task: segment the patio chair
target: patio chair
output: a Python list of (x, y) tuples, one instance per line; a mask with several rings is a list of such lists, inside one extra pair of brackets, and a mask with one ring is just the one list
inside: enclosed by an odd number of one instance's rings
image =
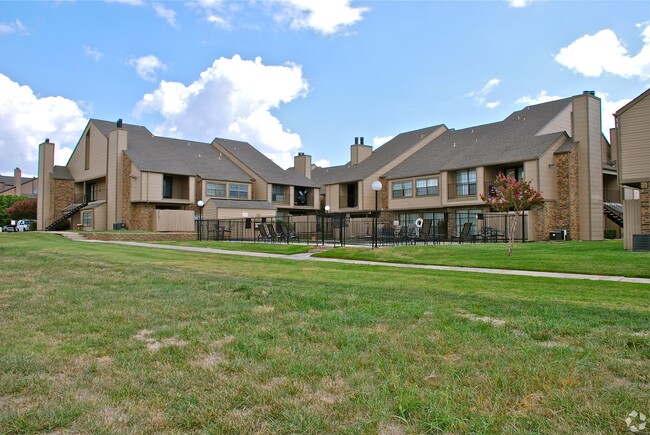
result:
[(295, 240), (299, 242), (299, 236), (294, 232), (290, 230), (289, 225), (290, 224), (282, 222), (278, 224), (279, 233), (279, 239), (284, 241), (288, 241)]
[(275, 225), (272, 223), (267, 223), (268, 233), (271, 241), (274, 242), (278, 241), (279, 238), (275, 228)]
[(262, 241), (268, 242), (271, 241), (271, 237), (268, 231), (266, 224), (262, 223), (261, 223), (257, 225), (257, 228), (259, 233), (257, 239)]
[(419, 241), (423, 241), (425, 245), (430, 241), (434, 244), (436, 240), (433, 237), (431, 233), (432, 225), (432, 221), (429, 219), (424, 220), (421, 229), (420, 227), (419, 235), (417, 239)]
[(463, 243), (463, 241), (468, 241), (474, 243), (476, 240), (476, 235), (475, 235), (471, 233), (471, 229), (473, 224), (471, 222), (468, 222), (464, 223), (463, 227), (459, 236), (459, 243)]

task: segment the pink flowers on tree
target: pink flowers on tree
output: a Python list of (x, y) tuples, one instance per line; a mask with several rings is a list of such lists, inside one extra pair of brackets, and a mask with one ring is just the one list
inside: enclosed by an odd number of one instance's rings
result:
[(534, 206), (543, 204), (543, 198), (540, 192), (531, 187), (530, 182), (525, 180), (519, 181), (512, 177), (506, 176), (502, 173), (499, 173), (494, 182), (487, 195), (481, 193), (481, 200), (493, 210), (504, 212), (513, 211), (517, 218), (507, 220), (509, 224), (508, 256), (512, 256), (512, 251), (515, 231), (519, 220), (518, 217), (522, 216), (525, 210), (529, 210)]

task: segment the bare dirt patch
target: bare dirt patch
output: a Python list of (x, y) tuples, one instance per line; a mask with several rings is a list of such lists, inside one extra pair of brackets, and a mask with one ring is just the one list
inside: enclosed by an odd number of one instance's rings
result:
[(378, 435), (402, 435), (406, 433), (405, 427), (403, 425), (393, 421), (387, 422), (380, 422), (379, 426), (377, 431)]
[(256, 314), (270, 314), (270, 313), (274, 312), (275, 308), (273, 306), (267, 305), (260, 305), (262, 306), (257, 306), (252, 309), (252, 312)]
[(458, 317), (459, 316), (475, 322), (481, 322), (496, 327), (504, 327), (506, 323), (504, 320), (496, 318), (486, 316), (480, 317), (482, 316), (477, 316), (473, 314), (462, 311), (457, 312)]
[(146, 329), (137, 332), (134, 338), (137, 340), (146, 343), (147, 349), (152, 352), (155, 352), (159, 350), (164, 347), (175, 346), (184, 346), (188, 344), (187, 342), (183, 340), (176, 337), (172, 337), (159, 340), (151, 337), (153, 331)]

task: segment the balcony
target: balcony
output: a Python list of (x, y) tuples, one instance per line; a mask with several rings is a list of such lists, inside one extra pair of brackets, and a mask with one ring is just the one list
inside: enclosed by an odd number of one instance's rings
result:
[(448, 199), (461, 199), (463, 198), (468, 199), (475, 199), (477, 194), (477, 185), (475, 182), (471, 183), (448, 183)]

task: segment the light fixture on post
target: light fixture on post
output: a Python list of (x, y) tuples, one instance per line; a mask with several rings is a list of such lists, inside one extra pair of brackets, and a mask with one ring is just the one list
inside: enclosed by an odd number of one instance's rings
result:
[(202, 200), (199, 200), (196, 205), (199, 209), (199, 218), (197, 222), (197, 238), (200, 242), (202, 239), (202, 230), (203, 224), (202, 226), (203, 214), (203, 208), (205, 204)]
[(324, 209), (324, 213), (322, 216), (321, 224), (322, 240), (322, 244), (324, 247), (325, 243), (325, 235), (326, 215), (330, 212), (330, 207), (329, 205), (325, 205)]
[(382, 184), (379, 180), (375, 180), (372, 184), (372, 188), (375, 193), (375, 212), (373, 222), (373, 248), (378, 248), (377, 241), (378, 237), (377, 233), (378, 219), (378, 193), (382, 188)]

